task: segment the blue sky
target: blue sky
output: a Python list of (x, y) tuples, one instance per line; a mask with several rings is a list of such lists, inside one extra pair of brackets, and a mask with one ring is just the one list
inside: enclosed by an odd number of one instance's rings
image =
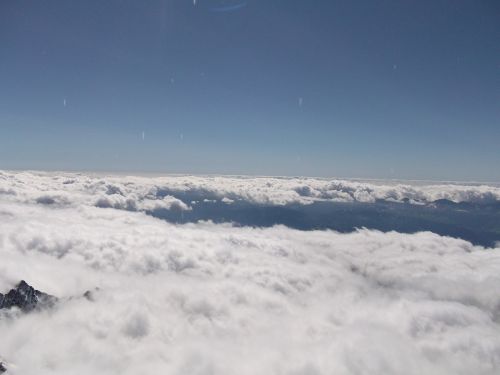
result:
[(0, 169), (53, 169), (144, 172), (247, 174), (500, 181), (500, 134), (499, 77), (500, 3), (495, 0), (370, 1), (224, 0), (174, 0), (0, 1)]

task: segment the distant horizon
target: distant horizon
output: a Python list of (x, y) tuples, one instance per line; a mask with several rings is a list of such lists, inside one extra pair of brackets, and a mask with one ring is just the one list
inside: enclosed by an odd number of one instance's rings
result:
[(179, 172), (145, 171), (106, 170), (68, 169), (59, 169), (15, 168), (0, 168), (0, 171), (12, 172), (41, 173), (59, 173), (90, 174), (99, 176), (103, 175), (107, 176), (156, 177), (182, 176), (205, 177), (231, 177), (254, 178), (281, 178), (288, 179), (297, 178), (327, 180), (341, 180), (367, 182), (385, 181), (390, 182), (413, 182), (424, 183), (428, 182), (433, 184), (446, 183), (462, 185), (467, 184), (486, 184), (492, 186), (500, 185), (500, 181), (486, 180), (451, 180), (403, 178), (384, 178), (356, 177), (334, 176), (292, 175), (284, 175), (246, 174), (242, 173), (238, 174), (222, 173), (185, 173)]

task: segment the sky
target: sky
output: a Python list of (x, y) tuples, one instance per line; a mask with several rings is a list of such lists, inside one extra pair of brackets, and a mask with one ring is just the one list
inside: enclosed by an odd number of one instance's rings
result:
[(500, 3), (495, 0), (370, 1), (226, 0), (75, 1), (4, 0), (0, 1), (0, 169), (91, 170), (95, 171), (272, 175), (449, 180), (500, 181), (500, 106), (499, 73)]

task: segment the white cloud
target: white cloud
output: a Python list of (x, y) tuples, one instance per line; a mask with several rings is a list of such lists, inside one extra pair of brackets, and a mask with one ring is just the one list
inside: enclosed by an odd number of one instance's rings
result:
[[(0, 316), (0, 357), (12, 363), (11, 374), (160, 374), (364, 374), (498, 374), (500, 367), (500, 249), (485, 249), (463, 241), (425, 232), (411, 235), (363, 230), (348, 234), (325, 231), (299, 231), (280, 226), (263, 229), (209, 223), (174, 225), (134, 211), (150, 210), (158, 200), (164, 209), (177, 204), (177, 198), (160, 199), (156, 192), (168, 183), (216, 191), (221, 197), (255, 197), (272, 202), (285, 202), (289, 189), (297, 181), (228, 179), (227, 186), (217, 178), (148, 179), (144, 178), (108, 178), (73, 175), (5, 173), (0, 176), (0, 188), (12, 193), (0, 195), (0, 291), (6, 291), (22, 278), (42, 291), (64, 298), (55, 309), (16, 317)], [(95, 288), (94, 302), (75, 297)], [(94, 205), (102, 197), (108, 197), (112, 210)], [(354, 187), (348, 194), (361, 194), (364, 188)], [(51, 197), (55, 202), (37, 202), (41, 196)], [(315, 195), (306, 189), (300, 196)], [(209, 189), (208, 181), (218, 188)]]
[[(281, 205), (294, 203), (299, 204), (308, 204), (318, 201), (347, 202), (355, 201), (369, 203), (380, 199), (397, 202), (407, 201), (417, 204), (429, 203), (439, 199), (445, 199), (457, 202), (492, 202), (500, 200), (500, 187), (492, 185), (437, 183), (429, 184), (416, 184), (389, 182), (368, 182), (306, 178), (236, 177), (172, 176), (159, 177), (106, 176), (65, 173), (61, 174), (37, 172), (0, 172), (0, 197), (19, 202), (36, 202), (49, 205), (93, 205), (130, 210), (146, 210), (152, 207), (188, 209), (188, 202), (202, 200), (241, 200), (259, 204)], [(187, 195), (185, 205), (157, 201), (164, 200), (165, 195), (178, 199), (181, 194)]]

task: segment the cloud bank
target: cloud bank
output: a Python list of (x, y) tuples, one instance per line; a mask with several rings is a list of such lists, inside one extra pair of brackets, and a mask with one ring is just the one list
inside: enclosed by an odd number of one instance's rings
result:
[[(246, 374), (308, 375), (329, 374), (498, 374), (500, 367), (500, 248), (485, 249), (465, 241), (425, 232), (409, 234), (360, 230), (346, 235), (331, 231), (299, 231), (280, 226), (259, 229), (207, 222), (175, 225), (144, 214), (150, 205), (160, 204), (173, 209), (189, 209), (171, 198), (160, 199), (155, 192), (169, 181), (188, 181), (198, 188), (208, 188), (200, 181), (210, 181), (221, 189), (226, 185), (215, 178), (169, 178), (163, 180), (140, 178), (108, 178), (73, 175), (7, 173), (1, 174), (0, 219), (0, 291), (7, 291), (23, 278), (38, 289), (61, 298), (55, 309), (28, 314), (10, 311), (0, 314), (0, 357), (6, 360), (11, 374)], [(235, 180), (229, 186), (220, 196), (235, 199), (231, 193), (263, 182)], [(86, 290), (92, 290), (92, 301), (80, 297)], [(266, 189), (250, 196), (270, 197)], [(113, 197), (106, 204), (98, 200)]]
[(428, 204), (441, 199), (457, 202), (488, 203), (500, 201), (500, 187), (492, 185), (438, 183), (426, 184), (411, 184), (386, 181), (372, 182), (364, 182), (348, 180), (333, 180), (310, 178), (237, 177), (221, 176), (175, 176), (153, 177), (123, 176), (104, 176), (74, 173), (10, 172), (0, 172), (0, 196), (15, 202), (35, 203), (49, 205), (85, 205), (114, 208), (132, 211), (149, 211), (157, 209), (168, 209), (189, 210), (191, 204), (201, 200), (216, 200), (230, 204), (235, 201), (245, 201), (255, 204), (276, 205), (299, 204), (310, 204), (314, 202), (353, 202), (372, 203), (378, 200), (419, 204)]

